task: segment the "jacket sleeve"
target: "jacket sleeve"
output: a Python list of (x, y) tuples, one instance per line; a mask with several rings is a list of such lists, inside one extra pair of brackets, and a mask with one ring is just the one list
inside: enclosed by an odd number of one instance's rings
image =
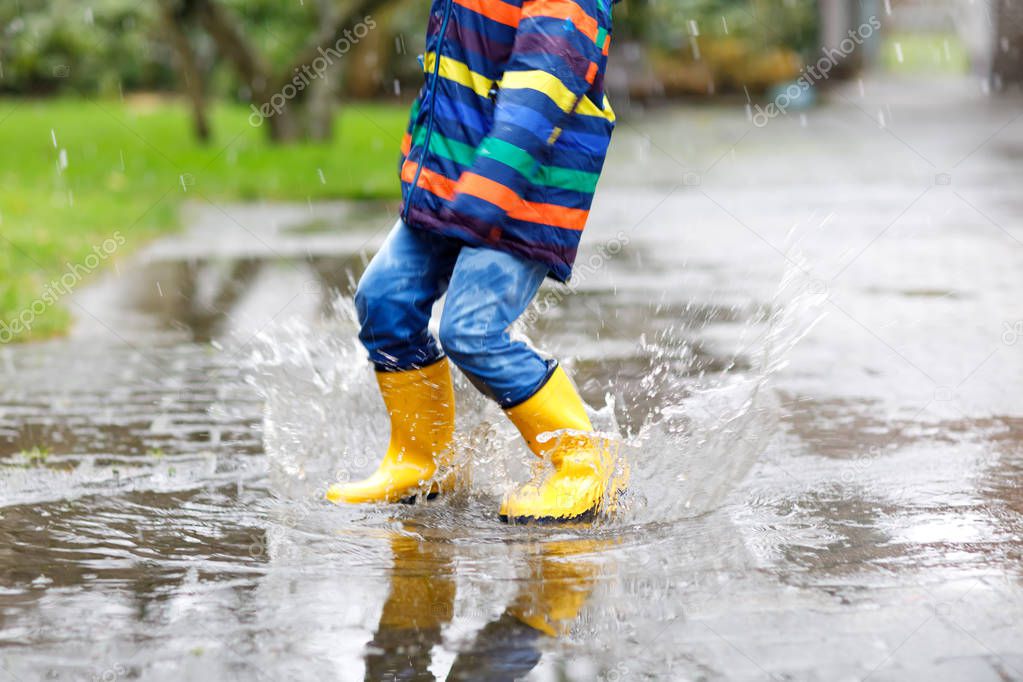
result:
[(546, 149), (555, 142), (564, 123), (596, 80), (609, 40), (607, 28), (600, 25), (598, 4), (609, 0), (525, 0), (513, 50), (498, 88), (493, 127), (477, 148), (473, 163), (458, 179), (451, 205), (454, 219), (500, 224), (510, 212), (515, 214), (523, 208), (523, 192), (535, 178)]

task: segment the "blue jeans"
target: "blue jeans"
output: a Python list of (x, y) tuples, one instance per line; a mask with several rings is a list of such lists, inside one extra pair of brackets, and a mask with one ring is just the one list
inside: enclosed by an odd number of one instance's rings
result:
[[(410, 228), (399, 220), (359, 281), (355, 302), (361, 328), (359, 336), (378, 371), (400, 371), (428, 365), (447, 355), (478, 389), (504, 407), (511, 407), (531, 397), (554, 371), (557, 362), (543, 358), (525, 342), (511, 340), (508, 330), (534, 298), (549, 268), (494, 249), (471, 247), (457, 240)], [(439, 343), (427, 329), (433, 304), (446, 292), (446, 298), (440, 324)]]

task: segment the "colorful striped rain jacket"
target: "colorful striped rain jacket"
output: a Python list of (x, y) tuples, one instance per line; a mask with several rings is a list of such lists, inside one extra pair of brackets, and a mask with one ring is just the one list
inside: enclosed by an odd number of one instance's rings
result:
[(603, 82), (610, 40), (612, 0), (433, 0), (423, 65), (426, 78), (412, 110), (403, 146), (400, 169), (403, 197), (402, 217), (410, 226), (454, 237), (471, 244), (488, 246), (547, 264), (554, 279), (568, 280), (616, 119), (604, 92)]

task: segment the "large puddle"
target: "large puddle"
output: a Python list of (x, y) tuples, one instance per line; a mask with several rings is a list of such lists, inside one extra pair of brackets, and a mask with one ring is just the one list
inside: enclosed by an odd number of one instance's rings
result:
[[(933, 184), (933, 171), (845, 105), (811, 113), (810, 128), (785, 118), (755, 130), (737, 110), (660, 111), (622, 124), (573, 292), (546, 288), (520, 331), (569, 365), (600, 430), (620, 436), (632, 469), (631, 492), (615, 516), (592, 524), (550, 528), (508, 527), (496, 519), (500, 495), (527, 475), (530, 457), (500, 413), (457, 377), (458, 436), (465, 486), (456, 494), (422, 506), (334, 507), (321, 500), (327, 484), (370, 472), (387, 439), (387, 423), (351, 317), (351, 288), (393, 220), (394, 206), (229, 206), (195, 212), (193, 231), (158, 244), (75, 299), (80, 324), (69, 340), (0, 348), (0, 576), (0, 671), (15, 679), (205, 679), (535, 680), (936, 678), (1013, 679), (1023, 677), (1023, 492), (1023, 360), (1013, 339), (1023, 256), (1013, 147), (992, 142), (955, 173), (958, 197)], [(917, 124), (897, 133), (945, 162), (981, 143), (1012, 112), (960, 95), (973, 114), (954, 136), (925, 138), (930, 120), (911, 97), (880, 93)], [(799, 158), (779, 169), (767, 164), (783, 151)], [(1000, 231), (960, 200), (984, 205)]]

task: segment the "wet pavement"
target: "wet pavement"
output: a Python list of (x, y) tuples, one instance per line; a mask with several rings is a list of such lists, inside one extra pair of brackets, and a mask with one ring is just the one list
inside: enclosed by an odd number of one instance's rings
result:
[(462, 492), (420, 507), (335, 508), (320, 500), (327, 483), (367, 473), (386, 440), (386, 421), (357, 340), (346, 295), (393, 220), (394, 205), (193, 206), (190, 232), (159, 242), (75, 297), (78, 325), (69, 339), (0, 349), (0, 679), (530, 679), (543, 680), (722, 679), (1023, 680), (1023, 221), (1023, 99), (989, 97), (972, 81), (871, 81), (842, 88), (823, 107), (754, 127), (742, 107), (668, 108), (633, 114), (620, 122), (572, 291), (547, 287), (521, 331), (569, 364), (601, 430), (620, 434), (633, 469), (633, 487), (617, 515), (590, 525), (543, 529), (503, 526), (495, 513), (500, 495), (528, 472), (529, 456), (501, 415), (458, 379)]

